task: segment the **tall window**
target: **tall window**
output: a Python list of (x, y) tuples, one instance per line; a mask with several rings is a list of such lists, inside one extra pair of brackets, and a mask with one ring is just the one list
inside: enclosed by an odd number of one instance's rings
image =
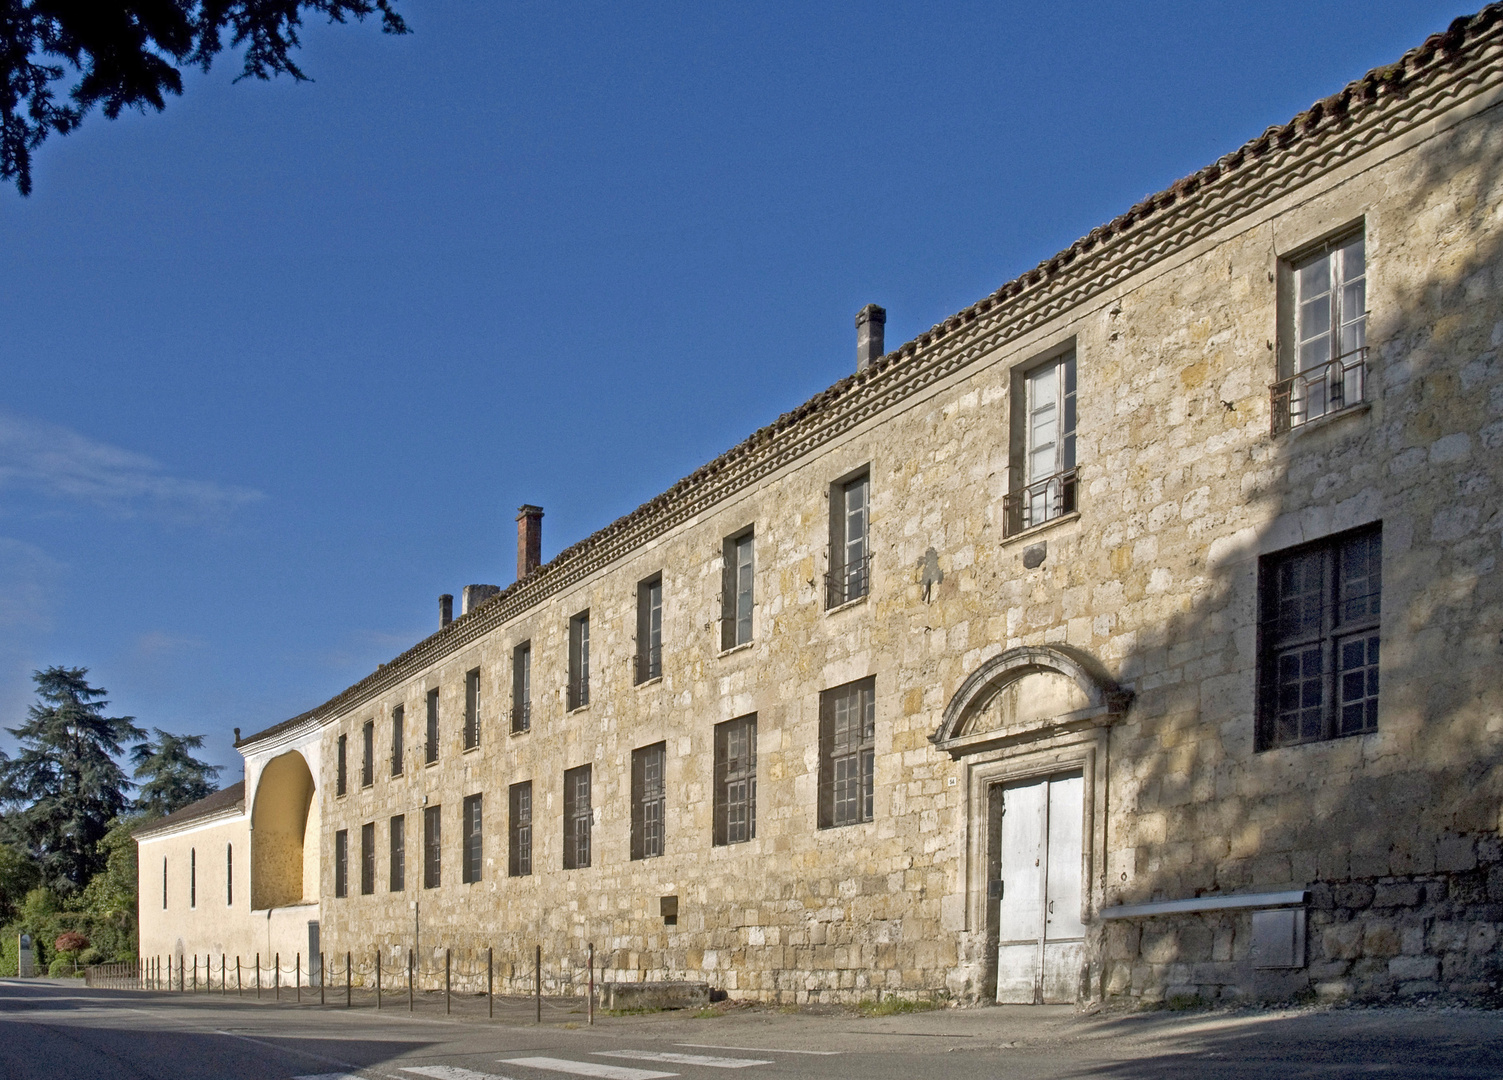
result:
[(718, 845), (738, 843), (755, 838), (756, 818), (756, 743), (757, 727), (756, 714), (717, 724), (714, 729), (714, 775), (713, 842)]
[(345, 796), (347, 789), (347, 735), (341, 734), (337, 738), (336, 757), (336, 796)]
[(404, 768), (404, 709), (403, 705), (397, 705), (391, 712), (391, 776), (395, 777), (403, 774)]
[(1259, 747), (1263, 749), (1374, 731), (1377, 727), (1381, 581), (1381, 528), (1369, 527), (1263, 559), (1259, 569), (1261, 614), (1259, 630), (1260, 700)]
[(190, 849), (190, 888), (189, 892), (190, 904), (190, 908), (196, 908), (196, 849)]
[(530, 706), (531, 646), (529, 640), (516, 646), (513, 652), (512, 679), (512, 733), (518, 733), (530, 730)]
[(532, 872), (532, 781), (511, 784), (509, 791), (509, 843), (508, 872), (510, 876), (529, 876)]
[(162, 870), (162, 906), (165, 911), (168, 906), (168, 860), (164, 856)]
[(389, 824), (389, 890), (393, 892), (403, 891), (405, 887), (405, 816), (399, 815), (391, 818)]
[(1021, 428), (1021, 440), (1014, 436), (1014, 461), (1019, 463), (1006, 504), (1006, 531), (1011, 534), (1076, 511), (1076, 358), (1073, 351), (1029, 370), (1015, 389), (1021, 398), (1021, 418), (1016, 410), (1013, 419)]
[(869, 588), (870, 553), (868, 531), (869, 473), (863, 472), (860, 476), (832, 485), (830, 520), (831, 533), (829, 570), (826, 575), (827, 607), (832, 608), (867, 595)]
[(426, 702), (427, 707), (426, 716), (426, 736), (424, 754), (426, 764), (434, 764), (438, 759), (440, 730), (439, 725), (439, 688), (434, 688), (428, 692)]
[(480, 691), (481, 687), (480, 668), (475, 668), (466, 674), (466, 699), (464, 729), (464, 749), (472, 749), (478, 747), (480, 739)]
[(441, 881), (441, 806), (424, 807), (423, 819), (424, 829), (424, 888), (434, 888), (439, 886)]
[(823, 829), (873, 820), (874, 733), (875, 706), (873, 678), (867, 678), (821, 693), (820, 724), (819, 824)]
[(369, 787), (373, 785), (374, 771), (374, 720), (369, 720), (363, 725), (362, 734), (362, 787)]
[(370, 895), (374, 893), (375, 883), (375, 825), (372, 821), (361, 826), (361, 873), (360, 890), (362, 895)]
[(728, 649), (752, 641), (752, 619), (754, 596), (754, 534), (752, 529), (746, 529), (742, 534), (725, 539), (723, 553), (722, 613), (722, 649)]
[(1277, 432), (1363, 402), (1367, 364), (1365, 270), (1365, 234), (1360, 231), (1326, 243), (1289, 264), (1289, 275), (1282, 279), (1292, 285), (1293, 363), (1285, 362), (1287, 379), (1274, 386), (1274, 427)]
[(464, 798), (462, 806), (463, 851), (462, 856), (462, 881), (466, 883), (479, 882), (482, 876), (482, 795), (478, 793)]
[(233, 906), (233, 848), (232, 844), (227, 844), (226, 849), (226, 901), (228, 906)]
[(337, 898), (347, 897), (348, 847), (348, 830), (339, 830), (335, 832), (334, 872), (335, 876), (334, 891)]
[(666, 742), (659, 743), (634, 750), (632, 755), (631, 826), (631, 859), (639, 859), (660, 856), (664, 851), (665, 821), (665, 792), (664, 773), (666, 761)]
[(635, 671), (635, 682), (640, 683), (660, 677), (662, 673), (662, 578), (660, 574), (639, 583), (637, 602), (637, 649)]
[(591, 863), (591, 830), (593, 818), (591, 800), (591, 765), (584, 765), (566, 771), (564, 775), (564, 869), (588, 868)]
[(589, 703), (589, 612), (585, 611), (571, 618), (569, 629), (569, 665), (568, 706), (571, 710), (583, 707)]

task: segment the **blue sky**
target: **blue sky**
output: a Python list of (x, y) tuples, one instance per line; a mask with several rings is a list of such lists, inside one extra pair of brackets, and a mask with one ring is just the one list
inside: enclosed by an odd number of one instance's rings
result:
[(21, 721), (37, 666), (80, 665), (142, 724), (209, 736), (208, 757), (239, 778), (231, 727), (254, 731), (322, 702), (436, 628), (438, 594), (514, 578), (514, 508), (526, 501), (545, 506), (544, 558), (620, 516), (854, 367), (854, 312), (870, 301), (888, 308), (887, 341), (894, 348), (1123, 210), (1418, 43), (1470, 9), (1400, 0), (1211, 3), (612, 5), (400, 0), (414, 34), (386, 38), (375, 27), (308, 27), (301, 62), (315, 82), (234, 83), (235, 59), (196, 75), (163, 114), (91, 121), (40, 151), (31, 199), (0, 189), (0, 724)]

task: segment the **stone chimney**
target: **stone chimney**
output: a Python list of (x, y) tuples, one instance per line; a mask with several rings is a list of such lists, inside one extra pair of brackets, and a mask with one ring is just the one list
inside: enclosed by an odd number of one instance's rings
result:
[(519, 507), (516, 520), (518, 524), (517, 545), (517, 580), (522, 580), (541, 565), (541, 523), (544, 513), (541, 507), (525, 504)]
[(487, 584), (471, 584), (463, 587), (461, 599), (461, 614), (467, 614), (489, 599), (499, 594), (501, 590), (499, 586)]
[(886, 318), (885, 309), (875, 304), (868, 304), (857, 315), (855, 321), (857, 332), (857, 372), (864, 371), (870, 364), (884, 355), (884, 330)]
[(453, 622), (453, 598), (452, 594), (443, 594), (439, 597), (440, 619), (440, 630), (446, 627)]

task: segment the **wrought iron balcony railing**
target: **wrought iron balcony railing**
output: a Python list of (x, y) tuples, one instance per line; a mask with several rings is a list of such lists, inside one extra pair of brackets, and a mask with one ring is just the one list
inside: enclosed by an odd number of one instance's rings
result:
[(869, 554), (845, 566), (833, 565), (825, 575), (825, 581), (827, 597), (827, 609), (834, 608), (867, 595), (870, 590), (870, 564), (871, 558)]
[(1368, 373), (1368, 348), (1365, 346), (1274, 384), (1271, 388), (1271, 410), (1273, 435), (1282, 434), (1313, 420), (1332, 415), (1362, 404), (1366, 399), (1366, 385)]
[(1005, 535), (1011, 536), (1034, 526), (1074, 512), (1077, 507), (1077, 486), (1076, 469), (1070, 469), (1028, 484), (1004, 496)]

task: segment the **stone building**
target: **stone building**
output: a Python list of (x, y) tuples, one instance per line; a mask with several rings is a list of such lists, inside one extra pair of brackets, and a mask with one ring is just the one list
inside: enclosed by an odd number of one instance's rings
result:
[[(502, 591), (473, 587), (460, 617), (321, 706), (242, 741), (251, 801), (251, 920), (294, 900), (316, 903), (324, 949), (401, 959), (409, 948), (494, 948), (504, 976), (525, 981), (535, 946), (561, 971), (594, 944), (605, 981), (701, 979), (737, 998), (799, 1003), (893, 994), (979, 1001), (1497, 994), (1503, 917), (1503, 595), (1498, 568), (1503, 519), (1503, 10), (1493, 5), (1136, 207), (898, 350), (884, 354), (880, 308), (858, 316), (858, 371), (618, 521), (538, 566), (541, 510), (519, 512), (518, 581)], [(143, 953), (161, 949), (143, 917)]]

